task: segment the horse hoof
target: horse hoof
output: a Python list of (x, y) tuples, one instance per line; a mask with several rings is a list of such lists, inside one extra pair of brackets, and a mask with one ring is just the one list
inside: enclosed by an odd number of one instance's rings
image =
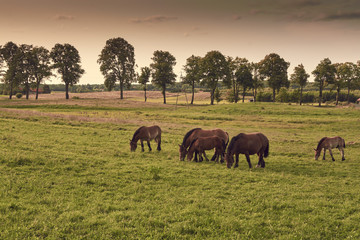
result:
[(256, 165), (256, 168), (262, 167), (260, 165)]

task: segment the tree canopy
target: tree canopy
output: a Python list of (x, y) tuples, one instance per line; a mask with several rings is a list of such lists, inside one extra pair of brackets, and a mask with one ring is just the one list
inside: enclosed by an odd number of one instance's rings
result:
[(311, 75), (307, 74), (303, 64), (300, 64), (294, 68), (294, 73), (290, 75), (292, 76), (290, 78), (293, 83), (300, 86), (300, 106), (302, 103), (302, 95), (303, 89), (306, 85), (308, 83), (308, 79), (310, 76)]
[(143, 85), (144, 90), (144, 94), (145, 102), (147, 101), (146, 90), (147, 90), (146, 85), (150, 80), (151, 73), (151, 69), (148, 67), (146, 66), (141, 68), (141, 73), (138, 79), (138, 82), (142, 85)]
[(192, 105), (194, 101), (195, 85), (195, 84), (200, 82), (201, 78), (201, 57), (193, 55), (186, 59), (186, 64), (184, 67), (185, 75), (182, 79), (182, 81), (184, 84), (188, 84), (190, 85), (192, 89), (192, 94), (191, 103)]
[(313, 74), (315, 78), (314, 80), (319, 88), (319, 106), (321, 106), (322, 98), (322, 92), (324, 88), (327, 84), (329, 84), (333, 83), (335, 75), (336, 70), (334, 65), (331, 62), (329, 58), (325, 58), (320, 62), (312, 73)]
[(113, 38), (106, 41), (106, 45), (102, 50), (99, 56), (98, 62), (100, 65), (100, 70), (105, 78), (105, 84), (110, 91), (113, 88), (117, 81), (120, 83), (120, 98), (123, 99), (123, 93), (124, 87), (130, 87), (132, 81), (134, 81), (135, 74), (134, 71), (135, 62), (134, 47), (124, 39), (119, 37), (120, 38)]

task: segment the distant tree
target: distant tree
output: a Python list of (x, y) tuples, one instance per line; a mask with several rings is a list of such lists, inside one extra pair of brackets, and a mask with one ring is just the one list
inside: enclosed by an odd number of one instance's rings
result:
[(230, 72), (228, 61), (225, 58), (223, 54), (218, 51), (211, 51), (206, 54), (204, 58), (202, 58), (201, 65), (201, 71), (202, 79), (201, 84), (209, 88), (210, 89), (211, 105), (215, 104), (214, 103), (215, 91), (218, 85), (218, 82), (227, 78), (229, 78)]
[(200, 82), (201, 78), (201, 69), (200, 65), (201, 61), (201, 57), (192, 55), (191, 57), (187, 58), (186, 63), (185, 67), (184, 65), (184, 70), (186, 75), (182, 78), (183, 84), (188, 84), (190, 85), (192, 89), (192, 93), (191, 104), (193, 104), (194, 100), (195, 88), (195, 84)]
[(69, 99), (69, 86), (73, 86), (73, 85), (78, 83), (80, 78), (85, 72), (81, 67), (80, 63), (81, 63), (80, 55), (75, 47), (69, 44), (56, 44), (51, 51), (50, 56), (54, 63), (53, 68), (58, 70), (57, 71), (62, 77), (62, 81), (65, 83), (66, 99)]
[(142, 67), (141, 69), (141, 73), (138, 79), (138, 82), (142, 85), (143, 85), (144, 93), (145, 103), (147, 100), (146, 92), (147, 90), (147, 86), (146, 86), (147, 84), (150, 80), (151, 73), (151, 69), (148, 67)]
[(242, 102), (244, 102), (246, 92), (249, 88), (250, 90), (253, 85), (253, 82), (251, 70), (251, 66), (247, 59), (246, 58), (242, 58), (240, 61), (240, 64), (236, 70), (235, 74), (236, 78), (236, 82), (242, 87)]
[(217, 103), (218, 103), (223, 100), (221, 97), (221, 93), (218, 87), (215, 89), (214, 96), (214, 98)]
[(119, 37), (120, 38), (113, 38), (106, 41), (106, 44), (99, 56), (98, 62), (100, 65), (100, 70), (105, 78), (105, 85), (108, 85), (108, 89), (112, 89), (117, 81), (120, 83), (120, 98), (123, 99), (123, 93), (124, 87), (129, 88), (135, 76), (134, 69), (135, 64), (134, 47), (125, 40)]
[(302, 105), (302, 101), (303, 89), (307, 84), (308, 83), (308, 79), (310, 76), (311, 75), (307, 74), (303, 64), (299, 64), (298, 66), (294, 68), (294, 72), (293, 75), (292, 73), (290, 78), (293, 83), (299, 86), (300, 86), (300, 105)]
[(287, 62), (277, 54), (276, 53), (272, 53), (268, 55), (263, 59), (263, 60), (259, 62), (259, 68), (260, 72), (264, 77), (264, 78), (268, 80), (269, 87), (272, 88), (273, 92), (273, 102), (275, 102), (275, 93), (279, 91), (281, 87), (285, 87), (288, 88), (290, 83), (289, 82), (287, 74), (287, 70), (290, 64), (291, 63)]
[(356, 89), (357, 85), (357, 65), (353, 63), (349, 62), (345, 62), (347, 63), (340, 64), (340, 65), (336, 70), (336, 72), (340, 75), (338, 76), (342, 79), (343, 85), (344, 86), (346, 86), (347, 90), (347, 103), (351, 102), (350, 101), (350, 91)]
[(2, 47), (0, 44), (0, 77), (3, 76), (4, 72), (5, 74), (4, 66), (5, 68), (4, 64), (5, 66), (3, 55), (2, 57), (1, 51)]
[(324, 88), (327, 84), (329, 84), (333, 83), (335, 75), (335, 71), (336, 71), (335, 67), (331, 62), (329, 58), (325, 58), (320, 62), (312, 73), (313, 74), (315, 78), (314, 80), (317, 85), (319, 88), (319, 106), (321, 106), (322, 98), (322, 92)]
[(332, 65), (334, 65), (335, 69), (333, 84), (332, 90), (333, 89), (337, 90), (336, 91), (336, 105), (338, 105), (340, 92), (341, 90), (344, 86), (345, 85), (344, 80), (344, 75), (348, 75), (349, 73), (344, 65), (344, 63), (336, 63)]
[(237, 57), (234, 59), (231, 57), (226, 57), (227, 62), (228, 64), (228, 68), (229, 72), (227, 77), (223, 80), (223, 82), (227, 87), (232, 89), (232, 93), (230, 95), (229, 101), (237, 103), (239, 99), (239, 87), (240, 89), (239, 83), (235, 74), (241, 63), (241, 59)]
[(7, 42), (0, 50), (1, 50), (0, 55), (2, 56), (3, 62), (5, 62), (7, 69), (2, 80), (9, 88), (10, 92), (9, 93), (9, 99), (12, 99), (13, 89), (19, 85), (19, 78), (17, 78), (19, 69), (17, 62), (18, 54), (18, 45), (12, 42)]
[(175, 57), (168, 52), (166, 51), (162, 51), (158, 50), (154, 52), (154, 56), (152, 57), (153, 63), (149, 64), (152, 70), (152, 83), (153, 83), (158, 87), (162, 89), (162, 93), (164, 100), (164, 104), (166, 104), (166, 88), (168, 84), (172, 85), (174, 84), (176, 79), (176, 75), (173, 71), (173, 67), (176, 65), (176, 61)]
[(34, 47), (31, 52), (29, 62), (31, 74), (34, 77), (36, 86), (36, 99), (38, 99), (39, 89), (40, 85), (43, 81), (45, 79), (51, 76), (51, 69), (50, 54), (49, 50), (48, 50), (43, 47)]
[(264, 80), (263, 76), (259, 73), (259, 64), (257, 63), (251, 63), (251, 68), (253, 77), (252, 81), (252, 85), (254, 101), (256, 101), (257, 95), (257, 90), (264, 87)]

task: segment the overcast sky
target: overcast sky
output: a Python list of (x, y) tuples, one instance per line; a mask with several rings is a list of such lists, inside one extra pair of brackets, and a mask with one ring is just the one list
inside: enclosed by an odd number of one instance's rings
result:
[[(226, 56), (245, 57), (250, 61), (257, 62), (263, 59), (269, 53), (276, 53), (290, 63), (288, 74), (292, 73), (295, 66), (302, 63), (310, 74), (321, 60), (328, 56), (332, 62), (355, 62), (360, 60), (360, 0), (204, 0), (0, 0), (0, 46), (10, 41), (20, 44), (29, 44), (46, 47), (50, 50), (56, 43), (69, 43), (75, 46), (80, 53), (82, 65), (86, 72), (80, 80), (80, 84), (104, 82), (97, 63), (98, 57), (107, 39), (121, 37), (134, 46), (136, 63), (138, 68), (149, 65), (154, 51), (159, 50), (168, 51), (175, 56), (177, 62), (175, 73), (179, 76), (188, 57), (192, 55), (204, 56), (208, 51), (219, 50)], [(61, 79), (57, 78), (47, 83), (59, 83)]]

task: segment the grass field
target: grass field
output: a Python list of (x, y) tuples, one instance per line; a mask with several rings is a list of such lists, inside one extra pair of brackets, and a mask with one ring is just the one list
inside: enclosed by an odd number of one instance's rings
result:
[[(360, 239), (360, 166), (360, 109), (355, 107), (321, 107), (266, 103), (250, 103), (205, 105), (205, 98), (196, 106), (175, 105), (175, 97), (169, 99), (169, 105), (160, 104), (161, 98), (153, 99), (148, 103), (143, 103), (141, 96), (123, 100), (112, 98), (92, 98), (86, 95), (78, 95), (81, 99), (62, 100), (55, 98), (35, 100), (0, 100), (0, 239), (22, 239), (31, 238), (70, 239)], [(227, 169), (225, 165), (212, 162), (179, 162), (178, 147), (185, 133), (195, 127), (201, 127), (205, 129), (221, 128), (229, 133), (231, 137), (241, 132), (263, 132), (270, 140), (270, 152), (265, 169), (249, 169), (244, 156), (240, 157), (239, 169)], [(158, 124), (162, 129), (162, 151), (144, 152), (130, 152), (129, 141), (138, 126)], [(345, 150), (346, 160), (342, 162), (339, 151), (334, 150), (335, 163), (327, 154), (327, 159), (315, 161), (313, 149), (322, 136), (342, 136), (347, 144)], [(251, 156), (252, 164), (256, 164), (256, 156)]]

